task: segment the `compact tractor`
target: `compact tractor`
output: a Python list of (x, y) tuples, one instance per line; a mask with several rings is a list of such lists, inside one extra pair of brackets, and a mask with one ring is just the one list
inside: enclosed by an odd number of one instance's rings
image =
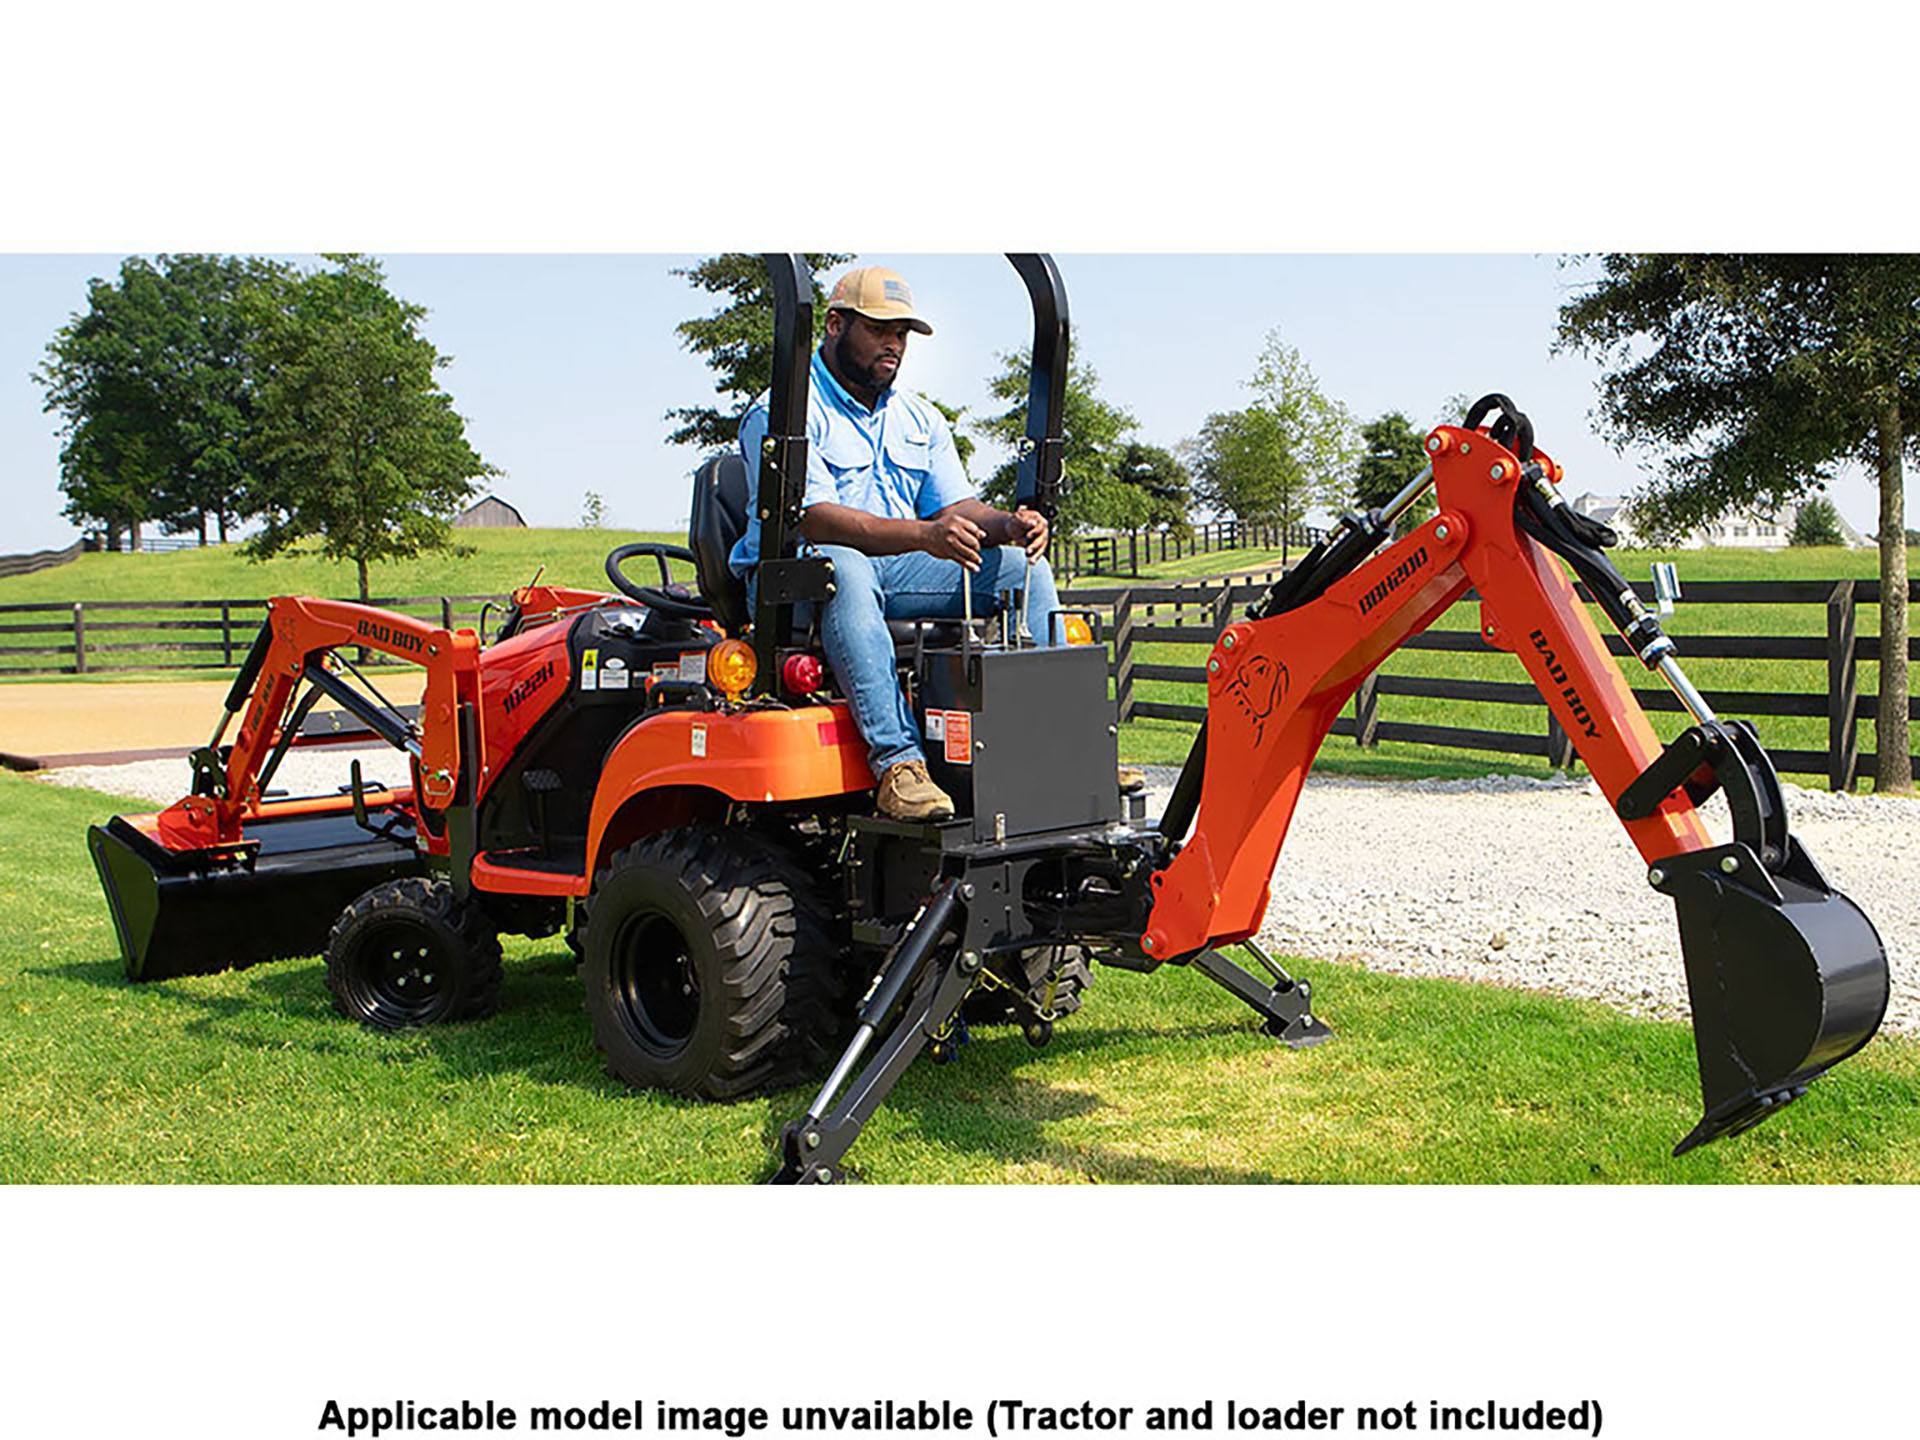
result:
[[(1350, 515), (1219, 635), (1206, 662), (1208, 713), (1161, 816), (1116, 785), (1117, 736), (1106, 654), (1090, 614), (1061, 613), (1036, 645), (1014, 594), (983, 617), (896, 623), (898, 665), (954, 818), (920, 825), (876, 815), (865, 747), (806, 620), (834, 593), (833, 565), (800, 542), (813, 282), (797, 256), (769, 256), (777, 363), (756, 477), (738, 456), (711, 460), (695, 474), (689, 546), (623, 545), (607, 558), (614, 595), (534, 583), (516, 592), (492, 638), (347, 602), (275, 598), (208, 745), (192, 754), (190, 794), (157, 814), (118, 817), (88, 835), (130, 977), (147, 981), (323, 952), (335, 1007), (369, 1026), (398, 1027), (477, 1019), (498, 1003), (502, 932), (565, 936), (579, 956), (586, 1011), (609, 1068), (629, 1084), (715, 1100), (822, 1076), (816, 1095), (782, 1135), (777, 1180), (831, 1182), (861, 1129), (920, 1052), (950, 1058), (970, 1025), (1015, 1023), (1038, 1045), (1079, 1006), (1092, 962), (1138, 971), (1189, 966), (1249, 1004), (1280, 1043), (1307, 1047), (1329, 1036), (1310, 993), (1256, 945), (1279, 852), (1310, 766), (1345, 702), (1386, 656), (1476, 591), (1484, 642), (1518, 657), (1678, 913), (1705, 1112), (1675, 1154), (1765, 1119), (1875, 1034), (1890, 995), (1886, 952), (1867, 916), (1829, 883), (1790, 831), (1775, 771), (1750, 725), (1718, 719), (1678, 666), (1672, 641), (1604, 554), (1612, 534), (1563, 503), (1556, 466), (1513, 401), (1492, 394), (1427, 439), (1430, 467), (1385, 507)], [(1017, 255), (1036, 318), (1018, 500), (1050, 514), (1059, 496), (1069, 313), (1060, 274), (1047, 256)], [(279, 799), (267, 787), (323, 696), (411, 758), (411, 785), (387, 791), (354, 778), (340, 795)], [(1661, 745), (1566, 571), (1570, 568), (1640, 662), (1670, 682), (1694, 723)], [(426, 671), (417, 715), (386, 703), (353, 658), (370, 650)], [(727, 562), (752, 506), (763, 527), (753, 600)], [(1716, 791), (1728, 797), (1732, 838), (1716, 844), (1699, 808)], [(1393, 528), (1431, 485), (1438, 513), (1394, 542)], [(693, 564), (698, 593), (670, 581), (669, 559)], [(626, 574), (632, 560), (658, 565), (651, 584)]]

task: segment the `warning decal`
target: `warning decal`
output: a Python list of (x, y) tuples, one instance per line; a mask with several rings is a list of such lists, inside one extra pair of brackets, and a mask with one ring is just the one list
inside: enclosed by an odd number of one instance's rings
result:
[(972, 760), (971, 712), (963, 710), (945, 711), (944, 730), (944, 758), (948, 764), (970, 764)]

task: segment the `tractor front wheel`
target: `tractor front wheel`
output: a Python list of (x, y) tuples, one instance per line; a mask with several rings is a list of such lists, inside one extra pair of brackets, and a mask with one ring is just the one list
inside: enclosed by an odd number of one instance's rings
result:
[(598, 874), (581, 925), (585, 1006), (597, 1044), (613, 1074), (630, 1085), (720, 1101), (794, 1079), (826, 1054), (850, 1004), (844, 951), (834, 919), (801, 869), (776, 847), (738, 831), (694, 828), (654, 834), (621, 851)]
[(475, 907), (460, 905), (447, 881), (410, 877), (375, 886), (353, 902), (334, 925), (326, 951), (326, 983), (338, 1013), (378, 1029), (396, 1029), (484, 1017), (496, 1009), (502, 973), (502, 954), (497, 934)]

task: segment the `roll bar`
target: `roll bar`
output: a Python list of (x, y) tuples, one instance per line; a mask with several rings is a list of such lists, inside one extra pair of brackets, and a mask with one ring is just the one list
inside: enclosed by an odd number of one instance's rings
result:
[[(813, 329), (813, 277), (802, 255), (763, 254), (774, 304), (774, 370), (768, 405), (769, 425), (760, 456), (754, 503), (762, 529), (753, 627), (758, 666), (755, 693), (772, 694), (777, 687), (777, 658), (790, 641), (793, 604), (826, 599), (833, 593), (832, 565), (823, 558), (797, 556), (808, 454), (806, 427)], [(1027, 424), (1018, 459), (1016, 500), (1054, 519), (1061, 491), (1064, 399), (1069, 357), (1069, 313), (1064, 281), (1050, 256), (1036, 253), (1007, 255), (1028, 290), (1034, 318)]]

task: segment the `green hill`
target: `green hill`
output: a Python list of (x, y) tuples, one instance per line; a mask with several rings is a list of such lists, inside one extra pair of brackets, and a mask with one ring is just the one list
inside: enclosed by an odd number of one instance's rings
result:
[[(278, 594), (308, 594), (352, 598), (358, 594), (353, 564), (327, 561), (314, 554), (287, 555), (267, 562), (249, 562), (236, 545), (210, 546), (161, 554), (90, 554), (55, 569), (0, 580), (0, 604), (52, 601), (227, 599), (262, 598)], [(459, 541), (468, 554), (441, 553), (371, 566), (370, 589), (375, 596), (429, 596), (503, 593), (527, 581), (543, 563), (547, 580), (604, 589), (603, 557), (615, 546), (640, 539), (685, 544), (684, 534), (576, 529), (462, 530)], [(649, 573), (643, 564), (635, 574)]]

